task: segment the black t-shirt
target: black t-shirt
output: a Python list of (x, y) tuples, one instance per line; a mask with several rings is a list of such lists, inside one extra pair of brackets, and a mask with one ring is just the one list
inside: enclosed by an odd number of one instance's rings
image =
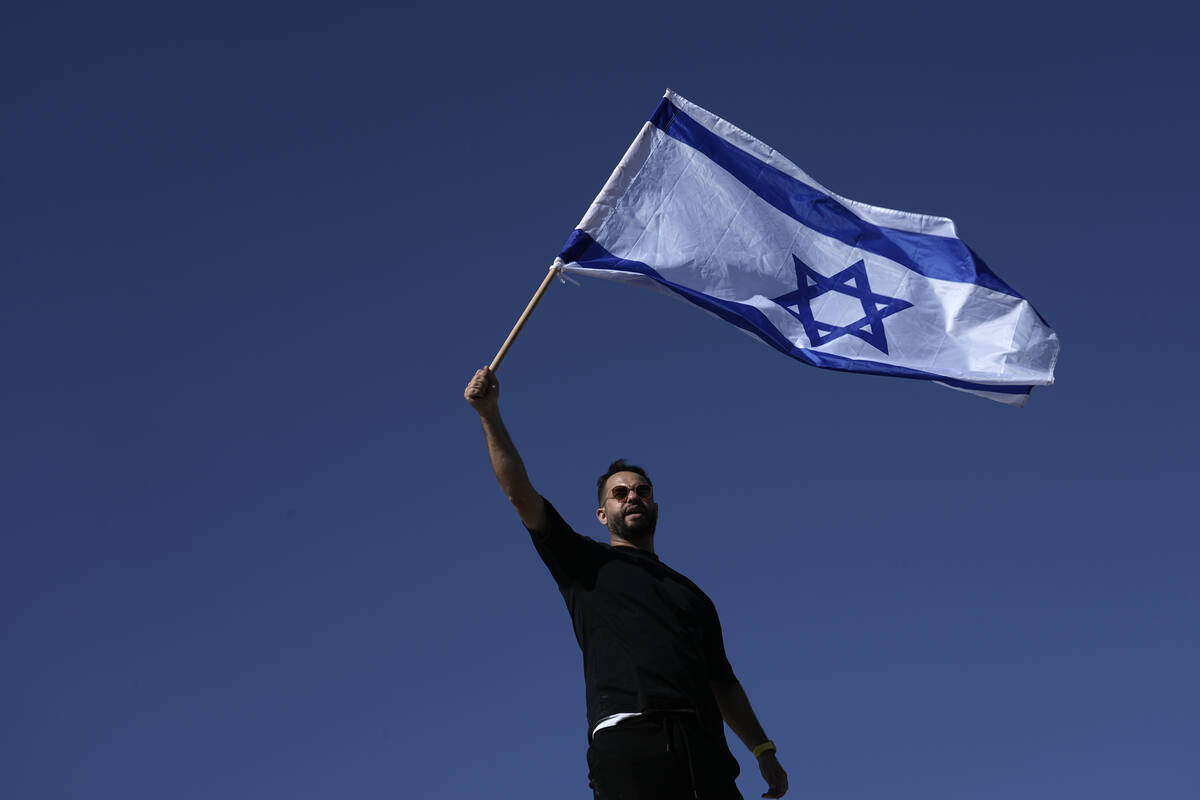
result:
[(557, 583), (571, 615), (576, 637), (583, 653), (589, 732), (600, 720), (614, 713), (690, 709), (698, 713), (702, 725), (723, 736), (721, 716), (708, 682), (731, 683), (737, 681), (726, 656), (717, 612), (711, 600), (690, 580), (665, 565), (654, 554), (629, 546), (609, 546), (574, 532), (547, 500), (545, 531), (530, 531), (535, 547)]

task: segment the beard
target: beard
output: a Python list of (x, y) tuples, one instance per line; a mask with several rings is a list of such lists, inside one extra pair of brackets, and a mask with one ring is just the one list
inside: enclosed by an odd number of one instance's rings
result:
[[(619, 517), (610, 516), (607, 525), (610, 534), (618, 536), (629, 542), (650, 540), (654, 535), (657, 523), (657, 508), (652, 509), (644, 507), (633, 507), (621, 513)], [(642, 518), (631, 523), (627, 523), (625, 514), (640, 510)]]

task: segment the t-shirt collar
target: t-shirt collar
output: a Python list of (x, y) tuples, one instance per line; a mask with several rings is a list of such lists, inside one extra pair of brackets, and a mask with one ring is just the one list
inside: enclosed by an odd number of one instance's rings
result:
[(627, 554), (647, 558), (654, 561), (659, 562), (660, 560), (656, 554), (631, 545), (612, 545), (613, 548)]

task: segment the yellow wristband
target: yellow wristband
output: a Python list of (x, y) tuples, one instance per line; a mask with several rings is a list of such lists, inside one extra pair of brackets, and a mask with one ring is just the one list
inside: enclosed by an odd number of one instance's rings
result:
[(776, 746), (772, 741), (768, 740), (752, 749), (753, 756), (757, 759), (764, 753), (777, 750)]

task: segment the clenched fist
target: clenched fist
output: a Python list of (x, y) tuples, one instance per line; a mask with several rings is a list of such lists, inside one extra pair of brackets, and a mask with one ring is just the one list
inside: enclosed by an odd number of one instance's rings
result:
[(464, 391), (465, 400), (480, 414), (494, 411), (498, 408), (499, 386), (498, 380), (492, 371), (487, 366), (477, 370)]

